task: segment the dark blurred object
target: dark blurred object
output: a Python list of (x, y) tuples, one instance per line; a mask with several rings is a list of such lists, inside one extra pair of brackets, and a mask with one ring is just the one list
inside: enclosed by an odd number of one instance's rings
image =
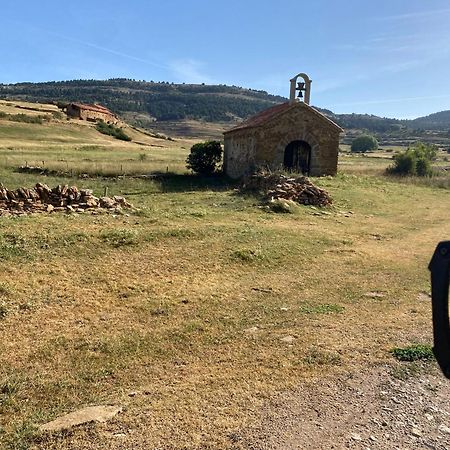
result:
[(444, 375), (450, 379), (450, 337), (449, 314), (448, 301), (450, 278), (450, 241), (444, 241), (439, 243), (436, 249), (429, 265), (429, 269), (431, 272), (432, 306), (434, 345), (433, 351), (439, 365)]

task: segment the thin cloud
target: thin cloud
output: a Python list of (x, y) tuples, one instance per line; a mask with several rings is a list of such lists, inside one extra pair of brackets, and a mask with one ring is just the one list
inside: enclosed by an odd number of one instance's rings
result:
[(394, 21), (398, 20), (421, 19), (426, 19), (432, 17), (450, 13), (450, 8), (444, 8), (446, 9), (433, 10), (429, 10), (414, 12), (395, 15), (380, 17), (376, 17), (375, 20), (380, 21)]
[(203, 70), (206, 63), (193, 59), (186, 58), (188, 59), (181, 59), (175, 60), (170, 63), (168, 68), (176, 75), (179, 80), (188, 83), (200, 84), (201, 83), (213, 83), (213, 80), (209, 76), (205, 74)]
[(391, 99), (370, 100), (364, 101), (353, 102), (333, 104), (331, 107), (333, 108), (337, 107), (348, 106), (374, 105), (387, 104), (400, 103), (408, 101), (429, 100), (450, 98), (450, 95), (435, 95), (433, 96), (426, 96), (406, 97)]
[(66, 35), (61, 34), (54, 31), (32, 25), (22, 23), (14, 20), (9, 20), (22, 27), (26, 27), (45, 34), (56, 37), (60, 39), (80, 45), (88, 47), (107, 53), (127, 59), (153, 66), (158, 68), (167, 70), (171, 68), (168, 65), (147, 59), (142, 58), (122, 52), (116, 50), (108, 47), (101, 46), (91, 42), (85, 41), (70, 37)]

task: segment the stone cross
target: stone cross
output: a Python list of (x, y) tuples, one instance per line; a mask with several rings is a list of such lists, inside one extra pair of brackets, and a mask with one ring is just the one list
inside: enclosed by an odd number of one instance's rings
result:
[[(305, 104), (310, 104), (310, 96), (311, 84), (312, 80), (304, 73), (300, 73), (290, 80), (290, 103), (292, 104), (302, 98)], [(301, 82), (297, 82), (298, 78), (301, 78), (305, 81)], [(296, 99), (296, 92), (298, 92), (298, 96)]]

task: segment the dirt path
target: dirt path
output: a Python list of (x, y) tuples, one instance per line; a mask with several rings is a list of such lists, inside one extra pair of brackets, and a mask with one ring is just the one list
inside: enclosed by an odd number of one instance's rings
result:
[(342, 376), (313, 383), (295, 392), (280, 395), (271, 402), (262, 413), (260, 424), (256, 427), (232, 436), (236, 449), (264, 450), (269, 449), (291, 450), (296, 449), (341, 449), (345, 448), (360, 449), (450, 449), (450, 382), (443, 378), (436, 368), (419, 368), (419, 373), (405, 374), (405, 366), (399, 366), (394, 369), (386, 367), (376, 369), (355, 375)]

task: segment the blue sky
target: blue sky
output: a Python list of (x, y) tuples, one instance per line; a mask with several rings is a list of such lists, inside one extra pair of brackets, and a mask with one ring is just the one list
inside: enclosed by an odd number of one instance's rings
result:
[(290, 78), (299, 72), (307, 72), (312, 78), (312, 104), (340, 113), (350, 112), (375, 114), (388, 117), (411, 118), (450, 108), (450, 0), (307, 0), (257, 0), (187, 0), (146, 1), (142, 0), (79, 0), (66, 2), (50, 0), (3, 0), (1, 6), (0, 82), (42, 81), (87, 78), (103, 79), (117, 77), (162, 81), (229, 84), (265, 90), (271, 93), (288, 96)]

